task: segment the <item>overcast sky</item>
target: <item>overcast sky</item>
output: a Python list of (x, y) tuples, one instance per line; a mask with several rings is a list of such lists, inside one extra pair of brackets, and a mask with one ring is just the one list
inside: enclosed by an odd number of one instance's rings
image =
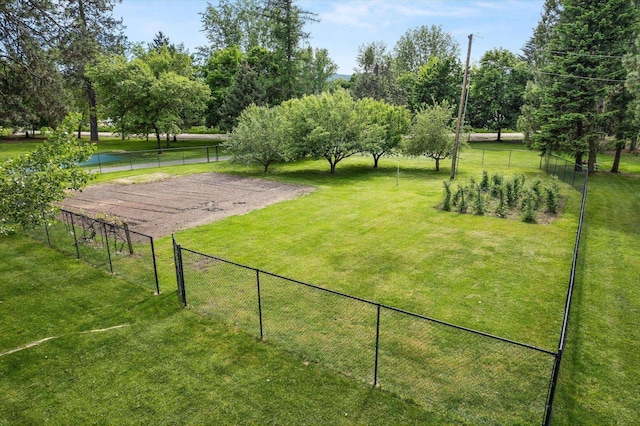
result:
[[(465, 57), (469, 34), (474, 34), (471, 60), (477, 62), (487, 50), (500, 47), (508, 49), (517, 54), (532, 34), (542, 12), (543, 0), (424, 0), (420, 1), (386, 0), (300, 0), (296, 3), (303, 9), (316, 13), (321, 22), (306, 25), (306, 31), (311, 33), (310, 45), (328, 49), (330, 56), (338, 65), (340, 74), (352, 74), (358, 47), (374, 41), (384, 41), (390, 51), (401, 35), (409, 29), (424, 25), (439, 25), (456, 38), (461, 48), (461, 59)], [(195, 47), (206, 45), (207, 41), (203, 33), (200, 13), (204, 12), (208, 1), (192, 0), (125, 0), (114, 9), (114, 17), (123, 18), (125, 33), (132, 42), (150, 42), (158, 31), (162, 31), (175, 44), (183, 43), (190, 52), (195, 52)], [(218, 0), (211, 0), (212, 5)]]

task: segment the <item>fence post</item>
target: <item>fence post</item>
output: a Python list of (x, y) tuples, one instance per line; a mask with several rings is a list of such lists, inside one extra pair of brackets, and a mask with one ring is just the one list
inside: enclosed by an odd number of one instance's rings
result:
[(216, 156), (216, 162), (220, 161), (219, 160), (219, 153), (218, 149), (219, 145), (217, 145), (215, 146)]
[(511, 159), (512, 155), (512, 150), (509, 150), (509, 154), (510, 152), (509, 157), (508, 164), (508, 168), (510, 168)]
[(153, 264), (155, 279), (157, 294), (160, 294), (160, 292), (158, 276), (157, 266), (155, 253), (154, 242), (153, 237), (149, 237), (150, 239), (151, 250), (152, 256)]
[(207, 163), (211, 162), (210, 161), (209, 150), (209, 146), (206, 147), (206, 151)]
[(182, 157), (182, 164), (185, 165), (185, 155), (184, 153), (185, 149), (183, 148), (181, 149)]
[(554, 365), (550, 382), (550, 385), (547, 400), (545, 406), (545, 416), (543, 424), (544, 426), (548, 426), (551, 424), (551, 420), (553, 407), (554, 396), (558, 377), (559, 373), (560, 362), (562, 357), (562, 349), (560, 349), (556, 355), (554, 361)]
[(379, 353), (379, 343), (380, 323), (380, 319), (381, 305), (377, 303), (377, 312), (376, 331), (375, 354), (374, 377), (373, 386), (376, 387), (378, 380), (378, 375)]
[(256, 269), (256, 278), (257, 286), (258, 304), (259, 321), (260, 329), (260, 338), (262, 341), (263, 337), (263, 320), (262, 315), (261, 296), (260, 275), (259, 270)]
[(484, 165), (484, 159), (485, 153), (485, 149), (483, 148), (482, 156), (481, 165)]
[(187, 306), (185, 286), (184, 283), (183, 266), (182, 262), (181, 249), (180, 245), (178, 245), (173, 235), (172, 236), (174, 252), (174, 260), (176, 272), (177, 285), (178, 291), (178, 295), (183, 305), (183, 308)]
[(72, 230), (74, 238), (74, 243), (76, 250), (77, 258), (80, 259), (80, 256), (78, 244), (75, 227), (73, 216), (73, 213), (69, 212), (70, 213), (69, 215), (71, 220)]
[(129, 227), (127, 222), (123, 222), (123, 226), (125, 233), (127, 243), (129, 251), (130, 254), (134, 254), (134, 251), (131, 238)]
[(99, 168), (100, 173), (102, 173), (101, 165), (100, 154), (101, 153), (97, 153), (98, 162)]
[(107, 229), (106, 224), (105, 222), (102, 222), (102, 227), (104, 232), (105, 238), (105, 244), (107, 251), (108, 258), (110, 269), (111, 274), (113, 274), (113, 270), (112, 261), (111, 257), (109, 244), (108, 239), (108, 233)]

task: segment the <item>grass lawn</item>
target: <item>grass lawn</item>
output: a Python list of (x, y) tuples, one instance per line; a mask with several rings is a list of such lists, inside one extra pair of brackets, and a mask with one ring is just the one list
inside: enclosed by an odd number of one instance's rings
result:
[[(563, 185), (564, 213), (549, 225), (530, 225), (516, 221), (441, 212), (442, 181), (448, 178), (448, 163), (439, 174), (433, 171), (433, 162), (422, 159), (385, 159), (375, 171), (369, 157), (354, 157), (339, 164), (336, 176), (329, 175), (326, 161), (304, 161), (292, 164), (276, 164), (265, 177), (258, 167), (241, 167), (224, 163), (163, 167), (161, 171), (173, 174), (219, 171), (313, 185), (319, 190), (296, 200), (273, 205), (261, 210), (177, 233), (178, 241), (184, 246), (339, 291), (552, 350), (557, 343), (581, 196), (571, 187)], [(101, 296), (113, 321), (101, 321), (101, 308), (89, 309), (97, 314), (90, 326), (101, 328), (135, 321), (132, 325), (109, 332), (86, 335), (75, 334), (0, 358), (0, 368), (6, 368), (7, 357), (32, 357), (24, 361), (32, 376), (9, 375), (13, 384), (39, 382), (38, 369), (47, 364), (36, 355), (45, 348), (58, 345), (58, 359), (72, 360), (75, 346), (98, 351), (97, 358), (83, 368), (82, 378), (96, 374), (93, 385), (101, 396), (122, 400), (123, 411), (147, 410), (140, 416), (162, 416), (169, 411), (191, 410), (194, 419), (206, 419), (203, 405), (182, 407), (172, 401), (183, 397), (152, 394), (144, 382), (156, 371), (162, 384), (178, 380), (167, 373), (180, 367), (187, 372), (187, 382), (175, 382), (183, 393), (227, 408), (225, 419), (258, 423), (265, 422), (264, 413), (247, 413), (252, 402), (277, 417), (276, 423), (349, 423), (354, 418), (334, 416), (336, 404), (364, 404), (362, 399), (346, 397), (362, 389), (369, 408), (375, 398), (390, 398), (386, 393), (368, 392), (368, 387), (283, 354), (278, 347), (256, 343), (252, 338), (203, 319), (189, 310), (176, 310), (174, 295), (150, 296), (139, 288), (145, 299), (117, 314), (120, 303)], [(640, 281), (634, 259), (639, 247), (637, 212), (640, 180), (632, 175), (615, 176), (597, 172), (591, 181), (582, 262), (554, 417), (557, 424), (632, 423), (637, 400), (640, 333), (636, 327), (640, 295), (635, 284)], [(525, 172), (528, 179), (545, 176), (535, 169), (540, 159), (534, 153), (517, 150), (489, 154), (494, 144), (474, 144), (462, 156), (458, 180), (479, 179), (482, 170), (509, 174)], [(227, 393), (217, 401), (217, 385), (234, 387), (235, 375), (222, 382), (211, 370), (226, 372), (228, 366), (240, 376), (270, 377), (273, 371), (287, 370), (286, 363), (296, 372), (314, 372), (324, 380), (336, 380), (335, 387), (310, 382), (288, 391), (286, 379), (274, 399), (269, 387)], [(443, 419), (391, 398), (385, 406), (356, 419), (356, 423), (436, 423), (460, 421), (456, 416)], [(169, 237), (157, 241), (162, 284), (175, 281)], [(37, 395), (36, 401), (70, 393), (55, 384), (65, 374), (57, 372), (45, 387), (23, 395), (23, 407), (35, 406), (24, 401)], [(36, 246), (17, 237), (0, 239), (1, 247), (27, 245), (16, 258), (27, 264)], [(150, 407), (127, 395), (126, 383), (140, 381), (143, 400), (162, 401), (171, 408)], [(0, 346), (0, 351), (63, 332), (53, 328)], [(135, 359), (150, 351), (155, 357), (139, 361), (144, 368), (129, 367), (120, 382), (121, 368), (113, 360)], [(97, 182), (149, 172), (138, 170), (99, 176)], [(1, 264), (19, 282), (29, 278), (18, 266)], [(56, 312), (64, 326), (75, 323), (62, 307)], [(179, 339), (181, 329), (203, 332), (193, 339)], [(279, 405), (279, 399), (290, 400), (299, 392), (296, 409)], [(94, 404), (100, 415), (113, 415), (108, 407)], [(204, 353), (207, 358), (206, 368), (192, 357)], [(83, 419), (81, 410), (59, 421)], [(632, 169), (638, 163), (625, 157), (623, 165)], [(0, 292), (1, 310), (11, 297)], [(19, 327), (3, 317), (13, 335)], [(78, 344), (89, 336), (96, 341), (85, 346)], [(196, 379), (205, 373), (212, 386)], [(86, 330), (82, 321), (70, 332)], [(95, 389), (90, 387), (74, 391), (81, 395)], [(18, 310), (16, 322), (29, 313)], [(33, 411), (41, 417), (41, 405)], [(258, 361), (268, 359), (268, 367)], [(98, 280), (90, 277), (79, 282)]]
[[(23, 237), (0, 237), (0, 273), (3, 278), (0, 290), (0, 392), (4, 397), (0, 406), (0, 425), (60, 424), (254, 424), (443, 424), (447, 419), (406, 402), (286, 353), (283, 349), (257, 342), (252, 338), (178, 307), (175, 292), (153, 297), (143, 289), (127, 283)], [(11, 353), (7, 352), (48, 337), (56, 337), (38, 345)], [(109, 330), (85, 333), (118, 326)]]

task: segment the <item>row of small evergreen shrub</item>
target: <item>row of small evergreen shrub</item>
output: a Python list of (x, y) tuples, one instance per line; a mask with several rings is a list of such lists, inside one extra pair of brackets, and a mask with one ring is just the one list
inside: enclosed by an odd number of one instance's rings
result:
[(472, 176), (468, 184), (454, 184), (447, 181), (444, 182), (444, 193), (443, 210), (464, 213), (473, 213), (477, 215), (484, 215), (488, 214), (503, 218), (515, 215), (520, 215), (523, 221), (529, 223), (537, 223), (537, 212), (557, 214), (560, 203), (560, 189), (557, 176), (552, 176), (549, 181), (543, 182), (540, 178), (528, 183), (524, 174), (519, 174), (507, 179), (501, 174), (489, 175), (488, 171), (483, 171), (481, 180), (479, 182)]

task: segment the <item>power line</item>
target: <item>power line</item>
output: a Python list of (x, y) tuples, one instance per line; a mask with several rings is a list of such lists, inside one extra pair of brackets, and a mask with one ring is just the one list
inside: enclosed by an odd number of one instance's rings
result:
[(550, 50), (547, 52), (559, 55), (573, 55), (577, 56), (594, 57), (606, 58), (615, 59), (621, 59), (625, 56), (610, 55), (598, 54), (583, 53), (567, 52), (560, 51)]
[(599, 81), (610, 82), (619, 82), (623, 83), (626, 82), (626, 79), (612, 79), (593, 77), (578, 76), (574, 75), (563, 74), (551, 73), (539, 71), (532, 71), (532, 73), (537, 74), (547, 75), (560, 77), (567, 78), (574, 78), (579, 79)]

